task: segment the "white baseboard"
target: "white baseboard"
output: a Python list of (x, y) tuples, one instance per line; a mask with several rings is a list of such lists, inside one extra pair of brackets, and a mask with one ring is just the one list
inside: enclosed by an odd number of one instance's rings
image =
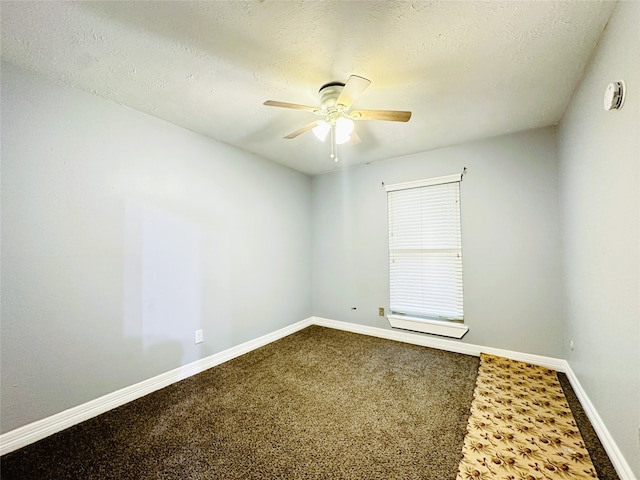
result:
[(603, 421), (584, 390), (581, 385), (577, 377), (570, 367), (565, 372), (575, 393), (592, 425), (610, 459), (617, 473), (621, 480), (637, 480), (629, 465), (619, 449), (616, 443), (610, 434)]
[(469, 344), (457, 341), (419, 335), (403, 331), (399, 331), (361, 325), (318, 317), (311, 317), (284, 328), (136, 384), (119, 390), (67, 410), (0, 435), (0, 456), (11, 452), (58, 432), (179, 381), (218, 365), (312, 325), (316, 325), (392, 340), (475, 356), (485, 353), (501, 356), (542, 366), (565, 373), (613, 464), (621, 480), (637, 480), (607, 429), (566, 360)]
[(306, 319), (294, 324), (202, 359), (108, 394), (88, 402), (18, 428), (4, 434), (0, 435), (0, 456), (11, 452), (58, 432), (160, 389), (230, 360), (307, 327), (311, 324), (311, 319)]
[(582, 406), (621, 480), (638, 480), (635, 476), (595, 408), (566, 360), (512, 351), (480, 346), (446, 339), (425, 336), (404, 332), (344, 322), (318, 317), (311, 317), (311, 324), (362, 334), (459, 353), (478, 356), (482, 353), (492, 354), (549, 368), (566, 374)]
[(568, 367), (567, 361), (560, 359), (482, 346), (436, 337), (429, 337), (404, 331), (386, 329), (344, 322), (318, 317), (311, 317), (311, 323), (322, 326), (393, 340), (459, 353), (480, 357), (480, 353), (485, 353), (500, 356), (541, 366), (558, 371), (565, 372)]

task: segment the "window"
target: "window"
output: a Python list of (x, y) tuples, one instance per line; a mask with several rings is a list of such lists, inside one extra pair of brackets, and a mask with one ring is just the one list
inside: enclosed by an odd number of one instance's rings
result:
[(460, 211), (460, 188), (461, 174), (387, 186), (389, 226), (390, 296), (390, 307), (392, 314), (399, 314), (420, 320), (453, 321), (462, 322), (464, 318), (463, 303), (461, 230)]

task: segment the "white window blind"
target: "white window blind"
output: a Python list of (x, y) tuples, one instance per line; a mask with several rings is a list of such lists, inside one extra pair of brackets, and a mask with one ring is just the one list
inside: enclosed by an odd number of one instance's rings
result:
[(390, 307), (392, 312), (429, 318), (462, 321), (464, 316), (463, 310), (462, 259), (460, 209), (460, 174), (422, 181), (387, 186), (389, 223), (390, 293)]

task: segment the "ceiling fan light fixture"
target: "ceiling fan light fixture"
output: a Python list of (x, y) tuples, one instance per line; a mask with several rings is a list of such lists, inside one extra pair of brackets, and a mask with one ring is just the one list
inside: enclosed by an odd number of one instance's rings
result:
[(338, 118), (335, 123), (336, 125), (336, 133), (338, 137), (349, 136), (354, 128), (354, 122), (350, 119), (342, 116)]
[(317, 139), (318, 138), (323, 143), (326, 139), (331, 127), (330, 126), (327, 122), (323, 120), (318, 122), (317, 126), (315, 126), (312, 130)]
[(339, 145), (347, 143), (351, 140), (351, 134), (354, 129), (354, 123), (351, 119), (341, 116), (336, 119), (335, 124), (335, 143)]

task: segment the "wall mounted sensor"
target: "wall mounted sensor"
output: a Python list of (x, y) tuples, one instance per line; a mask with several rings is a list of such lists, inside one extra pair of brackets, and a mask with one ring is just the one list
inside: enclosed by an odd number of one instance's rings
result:
[(625, 92), (625, 84), (623, 80), (618, 81), (610, 83), (606, 88), (604, 96), (604, 109), (608, 111), (609, 110), (619, 109), (623, 107)]

